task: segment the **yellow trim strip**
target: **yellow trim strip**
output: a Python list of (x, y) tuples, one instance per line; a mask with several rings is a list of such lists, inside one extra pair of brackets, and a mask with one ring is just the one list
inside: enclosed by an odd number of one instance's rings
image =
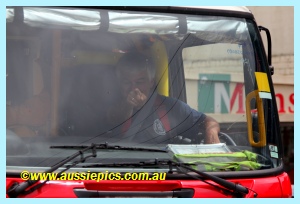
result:
[(158, 83), (159, 81), (158, 88), (158, 93), (167, 96), (169, 96), (169, 87), (168, 68), (168, 58), (165, 46), (164, 45), (161, 41), (156, 41), (153, 45), (151, 49), (151, 51), (153, 58), (154, 58), (157, 70), (156, 73), (156, 83)]
[(255, 75), (258, 87), (258, 91), (261, 92), (270, 92), (269, 82), (267, 76), (267, 74), (262, 72), (255, 72)]

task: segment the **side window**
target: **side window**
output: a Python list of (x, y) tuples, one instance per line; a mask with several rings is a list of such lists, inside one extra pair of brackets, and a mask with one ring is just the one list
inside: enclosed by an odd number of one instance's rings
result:
[[(218, 43), (216, 44), (210, 44), (185, 48), (183, 51), (183, 61), (186, 81), (187, 99), (188, 104), (198, 111), (210, 114), (220, 122), (246, 121), (245, 112), (245, 99), (244, 84), (243, 61), (243, 53), (242, 45), (225, 43)], [(230, 115), (230, 117), (225, 117), (220, 115)]]

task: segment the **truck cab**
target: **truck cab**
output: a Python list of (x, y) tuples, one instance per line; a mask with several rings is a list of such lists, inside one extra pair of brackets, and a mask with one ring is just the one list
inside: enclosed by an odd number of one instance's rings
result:
[[(203, 198), (260, 197), (292, 197), (291, 182), (283, 166), (283, 146), (280, 134), (280, 126), (272, 78), (273, 69), (269, 49), (266, 53), (259, 33), (268, 29), (257, 25), (251, 12), (245, 7), (6, 7), (6, 197), (30, 198), (35, 197), (181, 197)], [(138, 62), (141, 56), (145, 58), (150, 67), (154, 70), (151, 76), (151, 86), (147, 94), (140, 90), (145, 100), (138, 108), (132, 107), (137, 103), (135, 95), (125, 96), (122, 91), (129, 82), (125, 80), (123, 57), (133, 53), (130, 63)], [(205, 118), (212, 118), (218, 126), (218, 142), (208, 143), (209, 129)], [(142, 86), (145, 81), (134, 82)]]

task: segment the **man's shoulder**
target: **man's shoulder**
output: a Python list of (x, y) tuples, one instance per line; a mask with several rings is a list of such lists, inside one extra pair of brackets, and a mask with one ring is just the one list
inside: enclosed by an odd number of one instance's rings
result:
[(176, 99), (168, 96), (157, 94), (156, 100), (157, 102), (166, 103), (176, 102), (178, 100)]
[(180, 120), (180, 118), (184, 120), (185, 120), (188, 118), (192, 118), (195, 120), (199, 120), (197, 119), (202, 118), (206, 116), (202, 113), (194, 109), (184, 102), (178, 99), (158, 94), (157, 97), (157, 106), (162, 107), (163, 107), (167, 110), (168, 114), (172, 115), (176, 118)]
[(183, 107), (188, 106), (187, 104), (180, 100), (172, 97), (162, 95), (158, 94), (157, 93), (156, 103), (161, 105), (170, 106)]

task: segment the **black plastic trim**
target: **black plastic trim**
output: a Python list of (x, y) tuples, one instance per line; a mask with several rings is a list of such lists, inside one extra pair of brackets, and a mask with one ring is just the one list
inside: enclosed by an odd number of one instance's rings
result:
[[(261, 178), (271, 176), (275, 176), (280, 175), (284, 172), (284, 168), (283, 164), (277, 168), (260, 170), (250, 171), (242, 171), (222, 172), (204, 172), (206, 173), (226, 179), (231, 179), (250, 178)], [(179, 180), (177, 179), (184, 180), (194, 180), (193, 178), (187, 175), (183, 174), (178, 174), (176, 172), (172, 173), (167, 173), (166, 178), (166, 180)], [(20, 173), (22, 172), (6, 172), (6, 177), (15, 178), (20, 178)], [(191, 174), (197, 177), (199, 177), (199, 175), (192, 172), (191, 173)]]
[(172, 13), (183, 14), (204, 15), (224, 16), (229, 17), (238, 17), (250, 19), (254, 19), (254, 17), (252, 13), (243, 12), (239, 11), (225, 10), (217, 9), (217, 10), (205, 8), (189, 7), (183, 7), (163, 6), (112, 6), (107, 6), (105, 7), (86, 7), (84, 8), (89, 8), (96, 9), (94, 8), (104, 9), (134, 11), (157, 12)]
[(192, 189), (177, 189), (170, 191), (100, 191), (94, 190), (78, 189), (74, 189), (74, 192), (78, 198), (90, 198), (94, 197), (98, 198), (102, 198), (109, 197), (107, 198), (120, 197), (127, 197), (131, 198), (132, 197), (139, 197), (168, 198), (192, 198), (194, 195), (194, 190)]

